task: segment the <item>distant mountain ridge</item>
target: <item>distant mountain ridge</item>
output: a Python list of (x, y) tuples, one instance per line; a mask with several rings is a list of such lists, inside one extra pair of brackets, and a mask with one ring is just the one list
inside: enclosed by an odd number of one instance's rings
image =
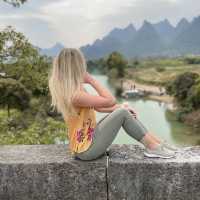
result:
[(185, 18), (182, 18), (174, 28), (171, 24), (167, 18), (157, 23), (153, 24), (144, 19), (143, 25), (142, 25), (137, 31), (133, 24), (129, 24), (126, 28), (115, 28), (106, 35), (101, 39), (97, 39), (94, 43), (90, 45), (90, 44), (80, 47), (87, 59), (95, 59), (100, 58), (106, 56), (113, 51), (118, 51), (125, 55), (128, 58), (136, 57), (157, 56), (177, 56), (189, 53), (192, 54), (200, 54), (200, 16), (196, 17), (190, 22)]
[(60, 51), (60, 50), (64, 48), (64, 44), (63, 46), (62, 44), (58, 42), (50, 48), (39, 48), (39, 52), (43, 55), (52, 56), (50, 57), (55, 57)]

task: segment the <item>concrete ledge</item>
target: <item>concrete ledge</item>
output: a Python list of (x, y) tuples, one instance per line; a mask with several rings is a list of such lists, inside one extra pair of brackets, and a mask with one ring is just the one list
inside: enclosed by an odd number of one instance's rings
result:
[(109, 147), (109, 156), (104, 156), (98, 159), (91, 161), (81, 161), (71, 156), (67, 145), (6, 145), (0, 146), (0, 200), (94, 200), (180, 200), (200, 200), (200, 147), (191, 147), (191, 149), (182, 149), (174, 159), (150, 159), (143, 156), (143, 148), (135, 145), (120, 145), (114, 144)]
[(107, 199), (106, 168), (106, 156), (103, 157), (94, 161), (83, 161), (74, 159), (69, 152), (66, 145), (5, 145), (0, 147), (0, 200), (74, 200), (94, 200), (94, 196), (98, 200)]
[(190, 149), (183, 149), (177, 154), (176, 158), (170, 159), (150, 159), (143, 156), (143, 149), (138, 146), (132, 145), (113, 145), (109, 152), (108, 178), (109, 192), (109, 200), (200, 200), (200, 147), (193, 147)]

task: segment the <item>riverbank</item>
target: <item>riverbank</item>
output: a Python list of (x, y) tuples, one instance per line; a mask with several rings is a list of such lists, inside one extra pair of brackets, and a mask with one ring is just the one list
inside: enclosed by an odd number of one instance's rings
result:
[[(127, 90), (133, 88), (134, 84), (135, 85), (135, 89), (152, 93), (152, 94), (147, 96), (148, 99), (154, 100), (170, 104), (174, 103), (174, 98), (171, 96), (166, 94), (165, 88), (160, 86), (159, 88), (159, 86), (143, 84), (139, 83), (134, 80), (128, 79), (127, 79), (123, 81), (123, 90)], [(161, 92), (165, 94), (161, 95), (160, 94)]]
[[(166, 103), (167, 104), (167, 108), (171, 111), (176, 111), (175, 100), (173, 96), (167, 95), (164, 87), (158, 87), (160, 86), (142, 84), (132, 80), (128, 79), (127, 78), (124, 82), (123, 80), (123, 90), (127, 90), (132, 88), (135, 84), (135, 89), (142, 90), (144, 90), (148, 92), (154, 93), (154, 95), (149, 95), (146, 97), (144, 98)], [(182, 122), (185, 124), (190, 126), (196, 129), (196, 128), (199, 129), (200, 127), (199, 123), (200, 121), (200, 109), (184, 115), (183, 119), (182, 117)], [(164, 93), (163, 95), (159, 95), (160, 91), (163, 91)]]
[[(166, 94), (165, 88), (160, 86), (151, 85), (143, 84), (139, 83), (134, 80), (130, 79), (124, 79), (122, 83), (121, 81), (114, 79), (109, 79), (109, 82), (116, 88), (118, 88), (122, 87), (123, 91), (128, 90), (134, 87), (135, 85), (135, 89), (142, 90), (140, 91), (145, 91), (150, 93), (152, 93), (144, 98), (148, 99), (153, 100), (166, 103), (169, 104), (174, 104), (174, 98), (171, 96)], [(162, 90), (163, 95), (160, 95), (160, 94)], [(170, 108), (174, 107), (175, 106), (170, 106)]]

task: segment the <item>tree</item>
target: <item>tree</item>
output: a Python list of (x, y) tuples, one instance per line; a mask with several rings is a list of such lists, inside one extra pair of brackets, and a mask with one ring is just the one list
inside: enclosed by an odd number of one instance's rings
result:
[(28, 0), (3, 0), (3, 1), (12, 5), (15, 7), (19, 7), (19, 6), (27, 1)]
[(32, 91), (33, 95), (46, 95), (48, 92), (48, 87), (47, 83), (48, 71), (51, 63), (51, 59), (45, 56), (41, 56), (38, 51), (26, 38), (22, 33), (16, 32), (11, 26), (7, 26), (4, 30), (0, 32), (0, 72), (4, 72), (6, 75), (0, 78), (12, 78), (21, 82), (28, 90)]
[(7, 105), (8, 117), (10, 117), (10, 108), (17, 108), (20, 110), (24, 110), (29, 107), (29, 105), (31, 94), (24, 86), (24, 85), (20, 83), (20, 82), (10, 78), (6, 78), (8, 79), (0, 79), (0, 96), (1, 94), (0, 100), (0, 104), (2, 107), (6, 107)]
[(122, 55), (123, 54), (121, 54), (118, 52), (114, 52), (110, 54), (106, 62), (107, 65), (109, 70), (114, 69), (112, 68), (116, 68), (117, 70), (117, 77), (124, 77), (125, 73), (125, 68), (127, 67), (128, 63)]
[(185, 57), (184, 61), (188, 64), (200, 64), (200, 57), (198, 56), (187, 56), (189, 57)]

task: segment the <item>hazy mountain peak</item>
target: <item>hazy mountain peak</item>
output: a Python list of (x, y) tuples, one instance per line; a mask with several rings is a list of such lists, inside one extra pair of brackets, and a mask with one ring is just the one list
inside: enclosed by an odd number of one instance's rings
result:
[(119, 28), (115, 28), (113, 29), (108, 33), (111, 34), (115, 34), (120, 32), (124, 29)]
[(189, 24), (188, 20), (186, 18), (182, 18), (178, 23), (176, 27), (179, 27), (188, 26)]
[(176, 36), (178, 37), (180, 33), (184, 32), (190, 25), (190, 24), (186, 18), (182, 18), (178, 23), (176, 27)]
[(164, 19), (161, 21), (154, 24), (153, 25), (153, 26), (157, 32), (166, 44), (167, 44), (171, 41), (174, 36), (175, 32), (175, 29), (171, 24), (168, 19), (164, 18), (166, 19)]
[(100, 44), (101, 42), (101, 40), (100, 39), (96, 39), (93, 44), (96, 45)]
[(142, 30), (142, 32), (147, 31), (148, 32), (150, 30), (154, 30), (154, 28), (152, 24), (146, 20), (144, 20), (142, 25), (140, 29), (137, 31), (141, 32)]
[(169, 20), (166, 18), (162, 21), (165, 23), (166, 23), (170, 24)]
[(194, 18), (192, 22), (194, 24), (195, 23), (196, 24), (200, 24), (200, 16), (198, 16)]
[(109, 34), (102, 38), (104, 39), (101, 40), (107, 41), (108, 39), (117, 40), (122, 43), (127, 41), (131, 39), (135, 36), (136, 32), (136, 30), (134, 26), (130, 23), (127, 27), (123, 28), (115, 28), (109, 32)]
[(133, 24), (131, 22), (124, 30), (132, 31), (136, 31), (136, 30)]
[(174, 28), (171, 24), (168, 19), (165, 19), (161, 21), (154, 24), (152, 25), (157, 28), (162, 28), (160, 27), (164, 28), (162, 27), (169, 28)]
[(59, 42), (56, 42), (52, 47), (48, 48), (40, 49), (41, 54), (51, 56), (53, 57), (57, 55), (60, 51), (61, 50), (64, 48), (64, 45)]
[(56, 42), (55, 45), (54, 45), (50, 48), (58, 48), (59, 49), (64, 48), (64, 45), (59, 42)]
[(142, 26), (146, 26), (149, 25), (147, 26), (152, 25), (151, 23), (146, 20), (145, 21), (144, 19), (143, 24)]

